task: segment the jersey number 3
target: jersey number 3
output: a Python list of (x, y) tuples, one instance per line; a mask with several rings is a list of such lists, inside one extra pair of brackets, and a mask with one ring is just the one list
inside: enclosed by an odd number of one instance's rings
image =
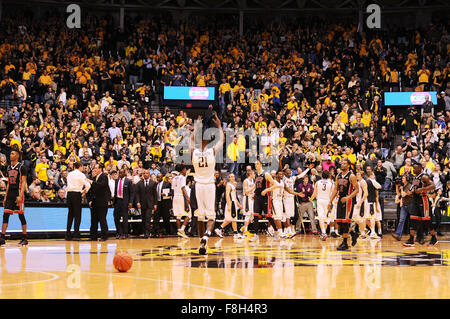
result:
[(206, 157), (202, 156), (201, 158), (200, 156), (200, 160), (198, 165), (200, 165), (198, 166), (202, 168), (204, 167), (208, 167), (208, 163), (207, 162)]
[(326, 191), (327, 185), (325, 184), (323, 184), (322, 191)]

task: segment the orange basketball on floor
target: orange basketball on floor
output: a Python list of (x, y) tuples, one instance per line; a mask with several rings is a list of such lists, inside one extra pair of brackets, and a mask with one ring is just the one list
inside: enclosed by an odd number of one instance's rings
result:
[(125, 252), (121, 252), (116, 254), (113, 259), (113, 264), (116, 269), (120, 272), (126, 272), (132, 267), (133, 261), (131, 255)]

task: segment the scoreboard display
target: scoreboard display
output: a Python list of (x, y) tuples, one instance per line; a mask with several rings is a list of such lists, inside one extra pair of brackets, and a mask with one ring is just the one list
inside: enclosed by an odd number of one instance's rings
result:
[(217, 91), (215, 87), (192, 87), (170, 86), (165, 86), (163, 93), (163, 100), (164, 106), (168, 106), (184, 108), (208, 108), (209, 104), (215, 105), (217, 100)]
[(426, 100), (427, 96), (431, 102), (435, 105), (437, 104), (437, 91), (428, 91), (426, 92), (384, 92), (384, 102), (385, 106), (415, 106), (422, 105)]

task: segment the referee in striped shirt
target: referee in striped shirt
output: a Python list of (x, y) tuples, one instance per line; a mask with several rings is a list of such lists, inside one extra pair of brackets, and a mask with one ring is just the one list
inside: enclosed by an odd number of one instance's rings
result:
[[(66, 240), (80, 241), (80, 234), (79, 230), (81, 222), (82, 197), (86, 195), (90, 188), (91, 182), (82, 171), (82, 165), (79, 161), (74, 164), (74, 170), (68, 174), (67, 179), (67, 198), (68, 210), (67, 229), (65, 239)], [(73, 221), (74, 223), (74, 233), (72, 238), (71, 230)]]

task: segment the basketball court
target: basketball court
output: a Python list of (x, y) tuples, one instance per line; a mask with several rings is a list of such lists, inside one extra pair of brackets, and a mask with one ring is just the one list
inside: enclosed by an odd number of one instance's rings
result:
[[(381, 240), (360, 240), (356, 246), (345, 252), (335, 251), (341, 239), (329, 239), (323, 242), (312, 236), (299, 235), (291, 240), (275, 240), (262, 236), (257, 244), (245, 240), (237, 241), (230, 237), (222, 239), (213, 236), (209, 243), (209, 254), (205, 256), (198, 255), (199, 238), (181, 239), (177, 238), (112, 240), (105, 242), (50, 240), (30, 240), (29, 247), (17, 247), (17, 241), (8, 241), (6, 246), (0, 248), (0, 298), (36, 298), (41, 299), (90, 298), (141, 299), (176, 298), (180, 299), (251, 298), (305, 298), (309, 299), (324, 298), (424, 298), (429, 299), (450, 298), (450, 243), (442, 242), (433, 247), (421, 246), (417, 244), (415, 248), (405, 248), (398, 242), (387, 236)], [(132, 268), (127, 272), (120, 273), (113, 267), (113, 256), (119, 252), (128, 252), (133, 258)]]

